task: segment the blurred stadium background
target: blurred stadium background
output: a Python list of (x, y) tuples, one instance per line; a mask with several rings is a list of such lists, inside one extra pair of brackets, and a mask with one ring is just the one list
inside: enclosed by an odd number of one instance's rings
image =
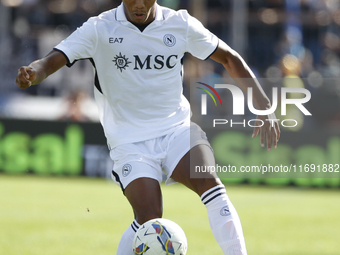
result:
[[(106, 186), (112, 166), (99, 122), (93, 96), (93, 74), (91, 64), (86, 61), (79, 61), (70, 69), (65, 67), (51, 76), (40, 85), (24, 90), (17, 89), (15, 79), (18, 68), (46, 55), (52, 48), (90, 17), (121, 4), (119, 0), (0, 0), (0, 193), (0, 254), (67, 254), (92, 254), (100, 249), (100, 254), (112, 254), (119, 240), (120, 233), (130, 224), (132, 213), (121, 195), (118, 187), (112, 185)], [(277, 150), (268, 152), (260, 148), (259, 141), (250, 141), (251, 130), (228, 129), (211, 135), (211, 141), (215, 148), (217, 163), (228, 165), (285, 164), (340, 164), (340, 45), (340, 0), (158, 0), (158, 3), (176, 9), (185, 8), (208, 28), (241, 54), (258, 77), (265, 80), (263, 84), (265, 90), (270, 96), (272, 87), (299, 86), (310, 90), (312, 98), (306, 106), (313, 116), (304, 116), (298, 111), (288, 111), (288, 117), (299, 120), (298, 128), (282, 129), (282, 137)], [(339, 192), (340, 178), (329, 178), (324, 174), (317, 175), (308, 173), (294, 178), (250, 178), (224, 179), (234, 202), (244, 220), (245, 235), (249, 242), (249, 254), (315, 254), (332, 255), (339, 254), (340, 204)], [(189, 215), (193, 209), (203, 216), (183, 217), (176, 206), (177, 195), (183, 197), (179, 206), (191, 205), (190, 200), (192, 196), (178, 187), (165, 187), (165, 197), (169, 198), (171, 206), (164, 206), (170, 213), (163, 215), (178, 221), (189, 235), (189, 253), (211, 254), (219, 252), (211, 236), (202, 235), (198, 238), (196, 232), (209, 228), (202, 207), (185, 208)], [(188, 96), (190, 79), (200, 77), (204, 80), (229, 77), (222, 67), (210, 61), (197, 61), (188, 55), (184, 60), (184, 92)], [(87, 212), (88, 204), (94, 203), (99, 213), (95, 215), (91, 207)], [(121, 213), (128, 215), (121, 222), (115, 219)], [(58, 242), (63, 242), (56, 251), (49, 251), (48, 247), (58, 247)], [(88, 242), (87, 249), (82, 248), (81, 242)], [(72, 227), (74, 235), (69, 234), (68, 224)], [(103, 198), (103, 203), (95, 203), (98, 197)], [(49, 229), (45, 225), (51, 225), (56, 231)], [(70, 242), (79, 236), (79, 242)], [(92, 231), (86, 235), (87, 227)], [(103, 177), (89, 179), (85, 177)], [(95, 225), (101, 219), (100, 226)], [(198, 226), (197, 222), (205, 222)]]

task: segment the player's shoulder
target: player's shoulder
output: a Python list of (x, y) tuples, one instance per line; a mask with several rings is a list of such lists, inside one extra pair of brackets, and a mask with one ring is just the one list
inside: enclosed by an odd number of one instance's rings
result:
[(181, 22), (187, 22), (190, 17), (191, 17), (187, 10), (183, 9), (179, 10), (175, 10), (162, 6), (159, 7), (162, 9), (163, 16), (165, 20)]
[(116, 20), (116, 16), (117, 8), (113, 8), (115, 9), (108, 10), (103, 12), (96, 16), (90, 17), (88, 20), (89, 23), (92, 23), (97, 25), (100, 24), (104, 24), (117, 21)]
[(98, 19), (103, 20), (111, 21), (115, 21), (117, 18), (116, 19), (117, 12), (117, 8), (113, 8), (115, 9), (112, 9), (105, 11), (98, 15)]

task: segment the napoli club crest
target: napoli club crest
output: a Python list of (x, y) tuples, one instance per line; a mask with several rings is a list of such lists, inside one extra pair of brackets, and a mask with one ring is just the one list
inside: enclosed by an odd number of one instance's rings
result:
[(122, 168), (122, 173), (123, 177), (127, 177), (130, 173), (132, 169), (132, 166), (129, 164), (125, 164)]
[(229, 208), (229, 206), (224, 206), (220, 211), (221, 216), (229, 216), (231, 214)]
[(166, 34), (163, 39), (164, 44), (169, 47), (172, 47), (176, 44), (176, 40), (175, 36), (174, 36), (171, 34)]

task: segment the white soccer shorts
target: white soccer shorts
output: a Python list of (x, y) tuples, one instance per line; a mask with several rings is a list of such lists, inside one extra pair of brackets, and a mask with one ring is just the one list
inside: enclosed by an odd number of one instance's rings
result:
[(129, 183), (139, 178), (145, 177), (154, 179), (161, 183), (164, 178), (166, 184), (172, 184), (176, 182), (170, 178), (174, 170), (178, 163), (187, 152), (196, 145), (203, 144), (210, 146), (205, 133), (197, 124), (191, 122), (191, 125), (180, 125), (175, 131), (163, 136), (145, 141), (120, 145), (114, 148), (110, 152), (110, 156), (114, 163), (112, 174), (113, 180), (122, 188), (123, 192)]

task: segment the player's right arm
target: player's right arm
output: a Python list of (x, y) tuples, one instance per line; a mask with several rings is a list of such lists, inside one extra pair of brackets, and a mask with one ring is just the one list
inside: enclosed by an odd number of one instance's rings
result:
[(67, 64), (67, 59), (63, 53), (53, 50), (43, 58), (33, 62), (28, 66), (21, 66), (16, 77), (16, 83), (19, 88), (24, 89), (30, 87), (31, 85), (35, 85), (40, 83), (50, 75), (58, 70), (62, 67)]

